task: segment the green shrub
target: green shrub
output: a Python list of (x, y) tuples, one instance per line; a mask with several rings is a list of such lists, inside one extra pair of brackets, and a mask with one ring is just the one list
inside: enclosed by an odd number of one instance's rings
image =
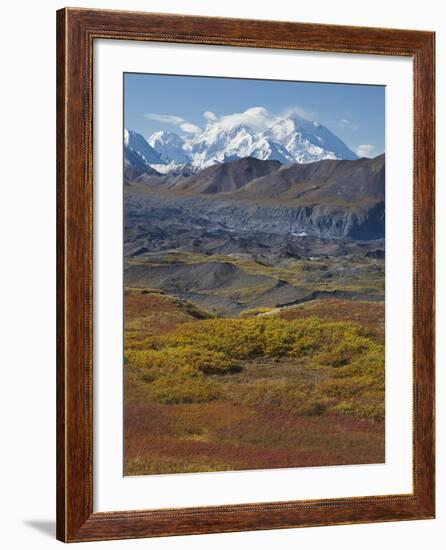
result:
[(354, 415), (356, 411), (356, 407), (354, 402), (350, 400), (351, 401), (348, 401), (344, 400), (339, 402), (332, 408), (334, 412), (336, 412), (342, 414), (350, 415)]
[(365, 336), (360, 325), (352, 322), (324, 322), (316, 317), (289, 321), (272, 316), (231, 319), (207, 319), (181, 324), (168, 335), (146, 340), (144, 349), (132, 349), (125, 354), (125, 362), (134, 383), (146, 384), (145, 396), (152, 401), (163, 403), (188, 403), (212, 400), (223, 394), (222, 385), (225, 376), (242, 370), (243, 361), (270, 358), (272, 370), (285, 358), (288, 362), (295, 358), (296, 364), (306, 369), (307, 375), (305, 383), (299, 384), (286, 379), (272, 379), (252, 381), (244, 379), (240, 386), (236, 384), (230, 387), (235, 397), (248, 404), (280, 407), (300, 414), (317, 415), (329, 412), (379, 420), (384, 417), (384, 346)]
[(194, 403), (207, 402), (217, 398), (219, 395), (218, 387), (202, 377), (172, 376), (161, 376), (150, 384), (148, 390), (149, 395), (152, 400), (159, 403), (169, 404)]

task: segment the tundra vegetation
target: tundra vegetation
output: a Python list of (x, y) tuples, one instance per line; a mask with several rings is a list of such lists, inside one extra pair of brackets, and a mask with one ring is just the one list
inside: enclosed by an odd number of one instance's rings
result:
[(287, 308), (262, 308), (246, 311), (238, 318), (219, 318), (186, 301), (174, 298), (159, 291), (128, 288), (126, 292), (126, 342), (125, 349), (126, 457), (125, 466), (127, 475), (264, 468), (294, 466), (381, 462), (384, 457), (384, 341), (380, 323), (383, 313), (383, 304), (333, 299), (312, 301)]

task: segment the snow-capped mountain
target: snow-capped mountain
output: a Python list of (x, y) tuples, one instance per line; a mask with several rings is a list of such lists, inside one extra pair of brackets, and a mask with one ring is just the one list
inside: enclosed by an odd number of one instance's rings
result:
[[(219, 119), (209, 121), (202, 131), (183, 137), (169, 131), (160, 131), (153, 134), (146, 140), (139, 134), (126, 130), (126, 145), (137, 152), (159, 172), (171, 171), (187, 164), (194, 172), (213, 165), (247, 157), (253, 157), (262, 160), (279, 160), (282, 164), (299, 163), (308, 163), (328, 159), (346, 159), (353, 160), (358, 157), (344, 142), (319, 122), (308, 120), (295, 113), (280, 117), (272, 116), (263, 107), (254, 107), (242, 113), (224, 116)], [(154, 152), (158, 159), (153, 157)]]
[(190, 138), (185, 141), (184, 149), (188, 152), (192, 166), (201, 169), (216, 164), (250, 156), (263, 160), (277, 160), (286, 164), (294, 161), (293, 157), (278, 143), (255, 131), (245, 124), (240, 124), (233, 126), (214, 123), (208, 125), (203, 132)]
[(160, 155), (156, 150), (151, 147), (146, 139), (140, 134), (132, 130), (124, 129), (124, 144), (125, 148), (136, 153), (148, 164), (165, 164)]
[(355, 160), (358, 156), (347, 147), (343, 141), (336, 136), (327, 128), (316, 121), (310, 121), (305, 119), (297, 114), (292, 115), (280, 119), (265, 131), (265, 135), (274, 141), (281, 144), (287, 150), (294, 160), (294, 162), (305, 163), (328, 159), (340, 159)]
[(126, 181), (130, 181), (134, 180), (140, 176), (146, 174), (159, 175), (159, 173), (148, 163), (142, 158), (142, 156), (133, 150), (125, 146), (124, 151), (124, 177)]
[(148, 140), (149, 145), (158, 153), (163, 161), (167, 163), (183, 164), (187, 163), (191, 160), (184, 150), (184, 140), (173, 132), (161, 130), (152, 134)]

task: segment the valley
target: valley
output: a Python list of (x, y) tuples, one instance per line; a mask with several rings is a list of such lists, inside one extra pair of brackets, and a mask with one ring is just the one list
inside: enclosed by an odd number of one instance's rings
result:
[[(294, 174), (282, 176), (283, 186), (262, 183), (281, 170), (279, 163), (245, 159), (203, 170), (195, 175), (147, 175), (125, 182), (124, 272), (125, 292), (125, 473), (129, 475), (346, 464), (373, 463), (384, 461), (384, 280), (385, 252), (383, 216), (372, 213), (384, 200), (379, 159), (358, 168), (363, 191), (355, 195), (345, 186), (360, 160), (340, 167), (333, 160), (326, 166), (304, 167), (305, 179), (301, 184), (296, 176), (302, 167), (290, 168)], [(273, 196), (264, 196), (268, 185), (275, 189)], [(318, 179), (318, 186), (307, 180), (313, 173)], [(297, 188), (300, 195), (291, 200), (290, 193)], [(248, 198), (255, 190), (257, 199)], [(314, 204), (308, 198), (315, 193)]]
[[(326, 161), (298, 167), (306, 176), (300, 185), (295, 168), (293, 183), (284, 185), (287, 190), (296, 186), (311, 188), (308, 178), (313, 174), (318, 180), (317, 205), (309, 204), (307, 195), (297, 206), (284, 199), (278, 191), (279, 183), (265, 185), (264, 177), (278, 177), (279, 163), (254, 159), (243, 159), (206, 169), (194, 176), (146, 178), (127, 183), (125, 190), (125, 282), (128, 287), (159, 289), (179, 298), (190, 301), (219, 315), (228, 316), (261, 307), (274, 308), (322, 298), (335, 297), (366, 301), (382, 301), (384, 297), (384, 233), (383, 212), (377, 215), (383, 199), (381, 158), (374, 162), (348, 161)], [(350, 189), (343, 191), (353, 173), (361, 182), (362, 192), (355, 195)], [(260, 200), (237, 198), (253, 189), (262, 196)], [(265, 191), (268, 187), (274, 189), (265, 203)], [(368, 239), (354, 238), (350, 235), (366, 235)]]
[(205, 127), (182, 136), (163, 130), (146, 138), (128, 129), (124, 137), (124, 336), (125, 476), (380, 463), (385, 461), (385, 323), (385, 155), (361, 159), (325, 126), (294, 113), (273, 117), (263, 108), (255, 108), (227, 117), (209, 117)]

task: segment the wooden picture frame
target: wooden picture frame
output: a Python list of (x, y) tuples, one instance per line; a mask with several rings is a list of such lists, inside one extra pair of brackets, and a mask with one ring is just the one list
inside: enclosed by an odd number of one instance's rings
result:
[[(434, 80), (434, 32), (185, 16), (66, 8), (57, 12), (57, 418), (57, 539), (67, 542), (268, 529), (433, 518), (435, 505), (434, 438)], [(93, 41), (99, 39), (169, 42), (328, 52), (339, 52), (410, 57), (413, 61), (414, 132), (413, 231), (413, 493), (409, 494), (216, 506), (194, 508), (108, 512), (93, 512), (93, 274), (93, 102)]]

